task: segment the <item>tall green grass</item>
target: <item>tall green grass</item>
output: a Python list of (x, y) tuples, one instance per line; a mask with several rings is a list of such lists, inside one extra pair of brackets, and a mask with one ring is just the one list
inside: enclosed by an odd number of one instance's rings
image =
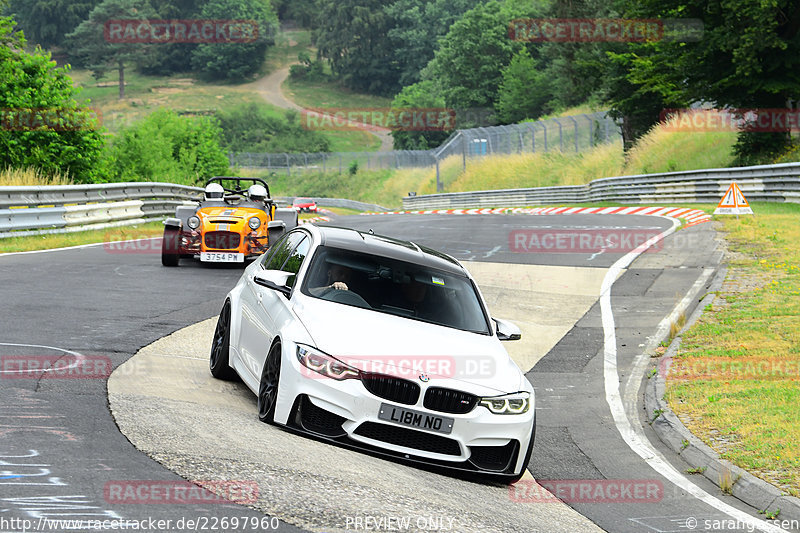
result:
[(48, 175), (39, 169), (31, 168), (18, 169), (14, 168), (7, 168), (0, 170), (0, 186), (30, 186), (53, 185), (67, 185), (73, 183), (68, 176), (59, 173)]

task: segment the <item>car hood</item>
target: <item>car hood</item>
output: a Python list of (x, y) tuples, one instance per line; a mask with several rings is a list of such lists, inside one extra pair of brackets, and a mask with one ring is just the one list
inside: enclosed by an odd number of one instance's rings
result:
[(236, 231), (245, 225), (250, 218), (259, 214), (256, 210), (242, 207), (215, 207), (211, 208), (205, 208), (199, 211), (198, 215), (201, 219), (206, 229), (219, 229), (223, 230)]
[(388, 374), (416, 381), (424, 374), (429, 380), (428, 384), (445, 387), (454, 387), (479, 395), (502, 394), (532, 389), (524, 376), (495, 336), (483, 335), (345, 305), (296, 294), (294, 300), (294, 311), (306, 329), (318, 349), (364, 371)]

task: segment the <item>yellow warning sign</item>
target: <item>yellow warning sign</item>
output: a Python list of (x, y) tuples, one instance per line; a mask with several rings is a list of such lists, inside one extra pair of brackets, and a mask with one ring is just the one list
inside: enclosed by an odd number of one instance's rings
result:
[(736, 215), (743, 214), (754, 214), (738, 185), (733, 181), (726, 191), (714, 212), (714, 214), (732, 214)]

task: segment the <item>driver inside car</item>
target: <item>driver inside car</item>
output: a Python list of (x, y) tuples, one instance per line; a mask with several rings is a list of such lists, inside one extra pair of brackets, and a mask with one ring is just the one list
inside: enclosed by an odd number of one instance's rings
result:
[(345, 291), (349, 290), (348, 283), (350, 283), (352, 278), (352, 270), (344, 265), (334, 263), (329, 265), (327, 273), (327, 284), (321, 287), (309, 288), (309, 291), (315, 296), (320, 297), (334, 290), (341, 290)]
[(226, 206), (223, 187), (218, 183), (209, 183), (205, 188), (203, 201), (200, 207), (207, 207)]

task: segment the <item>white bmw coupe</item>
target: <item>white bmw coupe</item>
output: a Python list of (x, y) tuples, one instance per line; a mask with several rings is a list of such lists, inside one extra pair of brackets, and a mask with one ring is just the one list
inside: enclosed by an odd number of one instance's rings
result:
[(315, 437), (412, 461), (485, 474), (507, 483), (521, 478), (531, 457), (535, 433), (534, 389), (499, 341), (519, 339), (521, 331), (513, 324), (490, 317), (478, 288), (466, 269), (453, 257), (413, 243), (349, 229), (306, 225), (286, 233), (263, 257), (250, 264), (226, 298), (215, 330), (210, 358), (210, 372), (219, 379), (241, 379), (257, 395), (259, 418)]

